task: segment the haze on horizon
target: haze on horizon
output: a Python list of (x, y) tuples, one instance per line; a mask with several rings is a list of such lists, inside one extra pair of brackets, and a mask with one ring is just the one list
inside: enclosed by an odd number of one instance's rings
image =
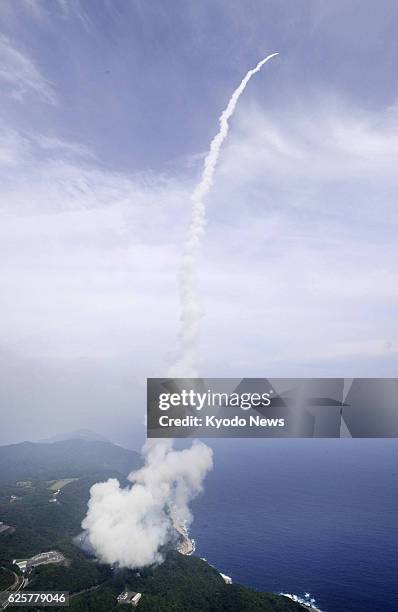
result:
[(397, 219), (398, 88), (396, 77), (398, 5), (393, 1), (347, 0), (343, 6), (323, 0), (225, 2), (176, 0), (172, 3), (110, 0), (3, 0), (0, 4), (0, 240), (1, 246), (0, 383), (3, 420), (0, 444), (44, 438), (66, 430), (88, 428), (130, 447), (143, 437), (145, 376), (163, 375), (176, 357), (179, 310), (177, 276), (181, 248), (190, 213), (189, 194), (197, 181), (206, 147), (216, 132), (218, 116), (246, 70), (275, 49), (281, 54), (250, 84), (236, 111), (208, 202), (208, 224), (201, 261), (200, 277), (205, 309), (202, 331), (203, 371), (208, 376), (395, 376), (397, 363)]

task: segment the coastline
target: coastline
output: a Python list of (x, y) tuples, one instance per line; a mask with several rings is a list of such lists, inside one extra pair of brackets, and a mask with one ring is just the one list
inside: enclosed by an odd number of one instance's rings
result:
[[(195, 552), (196, 544), (194, 539), (190, 538), (187, 526), (185, 522), (180, 522), (175, 519), (175, 517), (172, 517), (172, 525), (179, 537), (176, 546), (176, 550), (181, 554), (185, 556), (190, 556)], [(315, 605), (315, 598), (312, 597), (310, 593), (305, 593), (303, 597), (289, 593), (279, 593), (279, 595), (288, 599), (298, 604), (305, 610), (312, 612), (324, 612)], [(219, 573), (226, 584), (232, 584), (232, 579), (228, 576), (220, 572)], [(203, 558), (202, 560), (207, 562), (207, 560)]]
[(173, 519), (173, 526), (179, 536), (180, 536), (176, 545), (176, 550), (182, 554), (187, 556), (192, 555), (195, 551), (196, 545), (194, 539), (190, 538), (187, 527), (185, 523), (180, 523)]
[(297, 603), (305, 610), (315, 612), (322, 612), (315, 604), (315, 599), (311, 597), (310, 593), (306, 593), (304, 597), (301, 597), (294, 594), (286, 593), (279, 593), (280, 595), (289, 599)]

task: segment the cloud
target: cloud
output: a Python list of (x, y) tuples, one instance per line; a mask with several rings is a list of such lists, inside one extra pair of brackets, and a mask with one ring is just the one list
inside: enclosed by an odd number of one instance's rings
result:
[(6, 37), (2, 35), (0, 37), (0, 79), (8, 86), (10, 95), (17, 100), (22, 101), (28, 96), (33, 95), (39, 100), (47, 104), (52, 105), (56, 105), (56, 96), (52, 84), (43, 77), (33, 60), (26, 55), (20, 50)]
[[(2, 341), (11, 347), (23, 346), (23, 353), (41, 359), (69, 360), (115, 358), (141, 351), (141, 359), (153, 351), (149, 338), (159, 337), (162, 347), (158, 363), (163, 361), (165, 350), (170, 351), (173, 319), (178, 320), (177, 297), (173, 287), (177, 285), (176, 274), (182, 226), (172, 221), (181, 218), (187, 196), (186, 187), (183, 182), (148, 173), (131, 176), (103, 169), (93, 156), (85, 156), (86, 148), (72, 143), (5, 130), (6, 135), (0, 147), (1, 223), (2, 258), (7, 264), (1, 272), (4, 320), (0, 326)], [(158, 317), (160, 302), (164, 317)]]
[(247, 167), (251, 165), (250, 173), (253, 175), (265, 168), (279, 177), (288, 176), (292, 179), (303, 178), (308, 182), (314, 179), (329, 181), (362, 177), (364, 172), (371, 172), (372, 177), (383, 179), (393, 178), (393, 157), (398, 153), (398, 117), (394, 106), (382, 112), (370, 113), (344, 103), (318, 99), (311, 109), (300, 107), (275, 113), (264, 114), (264, 110), (254, 105), (245, 116), (241, 115), (241, 120), (232, 142), (229, 145), (224, 165), (225, 173), (229, 173), (228, 158), (233, 162), (239, 150), (242, 161), (240, 174), (247, 173)]
[[(373, 360), (375, 376), (387, 344), (397, 331), (393, 313), (398, 299), (397, 232), (398, 218), (395, 200), (398, 183), (394, 161), (398, 146), (398, 119), (393, 110), (370, 113), (341, 101), (325, 99), (309, 107), (286, 106), (275, 112), (252, 105), (241, 109), (226, 147), (209, 207), (209, 223), (202, 269), (207, 314), (202, 335), (211, 374), (224, 370), (237, 375), (272, 371), (273, 375), (343, 373), (341, 368), (353, 368), (360, 373), (364, 358)], [(225, 355), (216, 361), (214, 354)], [(397, 360), (390, 354), (391, 365)]]
[[(0, 146), (0, 234), (2, 266), (0, 272), (2, 304), (0, 308), (0, 352), (2, 356), (2, 400), (24, 415), (25, 433), (13, 422), (2, 430), (3, 440), (38, 437), (57, 431), (68, 430), (75, 420), (102, 431), (109, 429), (109, 409), (113, 413), (116, 439), (122, 427), (132, 438), (131, 422), (143, 422), (145, 376), (162, 374), (165, 362), (171, 361), (176, 345), (178, 308), (176, 272), (184, 222), (188, 220), (187, 189), (184, 181), (151, 173), (127, 174), (106, 169), (93, 155), (85, 156), (86, 148), (61, 140), (48, 147), (46, 137), (4, 128)], [(132, 444), (125, 434), (124, 444)]]
[(5, 168), (9, 169), (10, 166), (18, 166), (30, 152), (30, 142), (26, 137), (17, 131), (7, 127), (0, 121), (0, 168)]
[[(398, 262), (395, 154), (398, 144), (398, 119), (394, 107), (371, 114), (349, 104), (325, 99), (309, 108), (279, 108), (277, 112), (244, 103), (231, 126), (230, 139), (223, 150), (208, 204), (208, 219), (199, 266), (199, 277), (205, 311), (201, 336), (204, 374), (218, 376), (266, 375), (271, 376), (394, 375), (397, 359), (397, 340)], [(0, 331), (3, 351), (18, 377), (8, 377), (6, 399), (28, 416), (34, 407), (41, 420), (60, 430), (76, 426), (83, 401), (87, 428), (93, 426), (90, 420), (105, 422), (109, 405), (121, 422), (142, 421), (145, 376), (163, 375), (176, 357), (179, 310), (177, 276), (184, 234), (189, 220), (189, 197), (193, 182), (186, 171), (129, 173), (110, 170), (83, 144), (63, 140), (56, 133), (38, 134), (4, 127), (0, 149), (0, 200), (1, 286)], [(40, 385), (32, 378), (34, 369), (41, 369)], [(55, 403), (64, 407), (63, 416), (52, 409)]]
[(74, 17), (81, 22), (85, 29), (89, 30), (91, 26), (91, 21), (80, 0), (52, 0), (49, 2), (46, 0), (20, 0), (18, 3), (13, 0), (3, 0), (0, 4), (0, 13), (3, 19), (6, 23), (15, 25), (22, 17), (29, 19), (33, 19), (37, 22), (51, 25), (51, 20), (58, 16), (62, 19), (70, 19)]
[(91, 21), (83, 7), (80, 0), (56, 0), (56, 4), (62, 15), (66, 19), (70, 19), (71, 17), (75, 17), (82, 23), (86, 30), (90, 30), (92, 25)]
[(41, 0), (22, 0), (17, 3), (12, 0), (3, 0), (0, 4), (0, 14), (4, 22), (9, 23), (15, 22), (20, 16), (22, 14), (26, 13), (29, 17), (38, 21), (42, 20), (45, 15), (44, 5)]
[(96, 156), (90, 148), (79, 143), (69, 141), (53, 136), (46, 136), (39, 134), (31, 134), (31, 137), (34, 141), (42, 150), (52, 152), (59, 152), (78, 159), (79, 157), (96, 159)]
[[(265, 346), (268, 362), (282, 371), (284, 360), (314, 364), (320, 359), (329, 363), (351, 354), (353, 361), (365, 353), (377, 356), (397, 333), (391, 309), (397, 300), (396, 191), (398, 187), (392, 153), (398, 145), (395, 114), (390, 111), (372, 116), (350, 108), (328, 110), (325, 103), (317, 111), (271, 115), (246, 106), (238, 116), (221, 159), (209, 203), (209, 221), (201, 259), (200, 276), (206, 313), (202, 335), (204, 359), (210, 369), (221, 362), (250, 364), (251, 371), (259, 368)], [(44, 359), (114, 359), (140, 351), (136, 372), (163, 371), (175, 350), (179, 311), (176, 273), (189, 210), (190, 183), (183, 178), (151, 174), (128, 175), (104, 169), (84, 146), (48, 137), (29, 136), (10, 130), (0, 150), (3, 206), (0, 232), (3, 261), (8, 263), (1, 276), (4, 298), (1, 331), (8, 344), (22, 346), (25, 353)], [(228, 341), (232, 329), (235, 342)]]

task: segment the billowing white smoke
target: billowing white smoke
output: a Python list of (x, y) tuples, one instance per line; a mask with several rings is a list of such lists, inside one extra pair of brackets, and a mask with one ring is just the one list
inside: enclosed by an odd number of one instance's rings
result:
[[(212, 469), (212, 450), (202, 443), (195, 441), (190, 448), (180, 451), (173, 450), (171, 441), (148, 441), (144, 448), (145, 466), (129, 475), (132, 487), (122, 488), (116, 479), (110, 479), (106, 482), (95, 484), (91, 489), (91, 496), (88, 506), (88, 512), (82, 524), (85, 534), (85, 539), (101, 560), (108, 563), (130, 568), (146, 566), (162, 560), (161, 548), (174, 538), (173, 524), (184, 524), (188, 528), (192, 520), (188, 505), (191, 499), (202, 490), (202, 483), (208, 471)], [(180, 332), (181, 358), (170, 372), (170, 376), (191, 378), (198, 376), (198, 367), (200, 311), (196, 287), (196, 271), (199, 245), (205, 224), (205, 198), (211, 186), (221, 147), (228, 133), (230, 119), (235, 109), (238, 100), (252, 76), (259, 71), (264, 64), (278, 53), (274, 53), (259, 62), (255, 68), (249, 71), (231, 97), (227, 106), (221, 115), (219, 132), (212, 141), (205, 160), (201, 180), (192, 195), (192, 215), (181, 268), (181, 328)]]
[(273, 53), (259, 62), (254, 69), (249, 70), (231, 97), (227, 106), (219, 118), (220, 127), (218, 132), (212, 141), (204, 162), (201, 179), (191, 196), (192, 206), (191, 221), (185, 246), (181, 268), (180, 277), (181, 321), (180, 335), (181, 353), (180, 359), (172, 369), (172, 376), (193, 378), (198, 376), (199, 356), (199, 333), (201, 314), (200, 302), (197, 291), (196, 274), (200, 242), (203, 234), (206, 221), (206, 212), (205, 199), (212, 185), (215, 169), (219, 158), (221, 147), (228, 134), (229, 128), (229, 121), (235, 110), (239, 98), (253, 75), (260, 71), (263, 65), (279, 53)]
[(129, 479), (134, 485), (123, 489), (116, 479), (110, 479), (106, 482), (95, 484), (91, 489), (91, 496), (88, 506), (88, 512), (82, 524), (87, 540), (98, 556), (104, 562), (130, 568), (141, 567), (162, 561), (161, 547), (173, 538), (173, 523), (190, 525), (192, 518), (188, 505), (191, 499), (201, 491), (203, 481), (207, 473), (212, 467), (212, 450), (202, 443), (195, 441), (190, 448), (179, 451), (172, 450), (172, 440), (162, 441), (147, 441), (144, 447), (145, 463), (144, 467), (130, 474)]

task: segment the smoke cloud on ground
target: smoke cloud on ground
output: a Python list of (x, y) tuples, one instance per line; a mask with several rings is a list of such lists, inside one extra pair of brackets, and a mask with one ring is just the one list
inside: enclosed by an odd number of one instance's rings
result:
[(117, 479), (110, 479), (106, 482), (95, 484), (91, 489), (91, 496), (88, 507), (88, 512), (81, 526), (86, 530), (87, 542), (103, 562), (131, 568), (146, 566), (163, 560), (161, 548), (174, 538), (173, 522), (190, 526), (192, 517), (188, 504), (202, 489), (204, 479), (208, 471), (212, 469), (212, 450), (202, 443), (195, 441), (189, 449), (177, 451), (172, 448), (172, 441), (148, 441), (144, 447), (145, 466), (130, 474), (129, 479), (134, 485), (123, 489)]

